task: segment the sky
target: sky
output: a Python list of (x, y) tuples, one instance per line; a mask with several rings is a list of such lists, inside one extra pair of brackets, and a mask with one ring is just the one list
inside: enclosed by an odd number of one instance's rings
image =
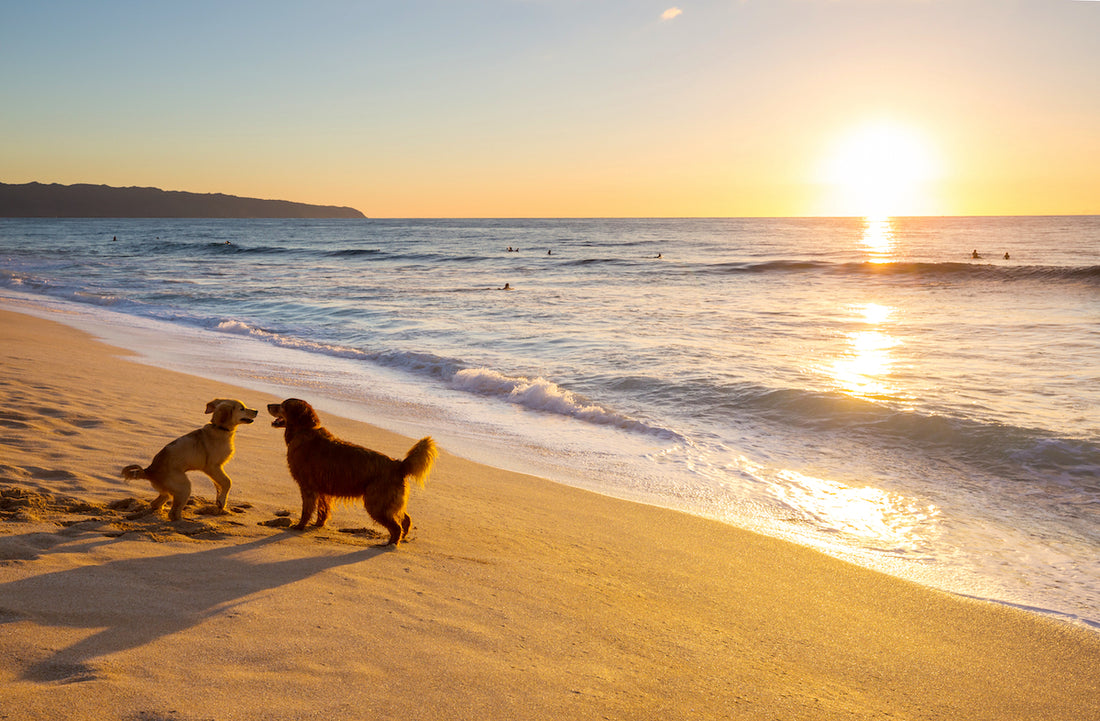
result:
[(371, 217), (619, 217), (1100, 214), (1100, 2), (1093, 0), (424, 0), (102, 1), (0, 0), (0, 182), (89, 183), (235, 195), (354, 207)]

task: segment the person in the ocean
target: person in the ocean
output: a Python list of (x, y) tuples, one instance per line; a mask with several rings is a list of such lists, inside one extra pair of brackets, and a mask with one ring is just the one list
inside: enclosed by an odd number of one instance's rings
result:
[(507, 281), (504, 286), (500, 289), (503, 290), (512, 290), (512, 289), (509, 282), (508, 284)]
[(548, 255), (552, 255), (552, 250), (548, 250), (547, 256)]
[(1008, 260), (1010, 259), (1010, 255), (1007, 251), (1003, 256), (1004, 260)]
[(974, 259), (979, 259), (982, 257), (976, 249), (974, 249), (971, 257)]

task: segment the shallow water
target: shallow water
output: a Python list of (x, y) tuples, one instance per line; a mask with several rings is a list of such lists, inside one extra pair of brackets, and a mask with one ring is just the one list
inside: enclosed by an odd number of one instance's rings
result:
[[(325, 408), (410, 433), (431, 432), (452, 451), (504, 467), (533, 472), (609, 494), (700, 514), (821, 548), (829, 553), (953, 591), (1049, 611), (1100, 625), (1100, 362), (1100, 217), (1054, 218), (343, 221), (197, 220), (0, 220), (0, 290), (80, 312), (62, 319), (85, 324), (119, 345), (138, 346), (159, 364), (309, 398)], [(210, 366), (212, 343), (227, 362)]]

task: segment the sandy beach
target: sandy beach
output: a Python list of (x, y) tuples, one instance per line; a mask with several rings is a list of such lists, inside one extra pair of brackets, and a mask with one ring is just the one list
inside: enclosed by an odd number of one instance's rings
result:
[[(488, 468), (444, 452), (427, 484), (411, 496), (412, 539), (397, 550), (379, 547), (383, 535), (359, 506), (338, 506), (327, 529), (298, 533), (279, 525), (297, 519), (299, 496), (287, 470), (281, 432), (270, 427), (264, 407), (279, 398), (145, 365), (71, 327), (22, 314), (9, 306), (0, 319), (0, 719), (543, 719), (1100, 719), (1100, 634), (1018, 609), (958, 598), (831, 559), (817, 552), (688, 515), (607, 498), (533, 477)], [(228, 515), (207, 514), (215, 489), (202, 474), (192, 474), (196, 502), (177, 524), (160, 515), (128, 518), (155, 495), (145, 482), (120, 480), (118, 470), (130, 463), (146, 464), (165, 443), (205, 423), (204, 406), (217, 397), (238, 398), (262, 415), (237, 433)], [(335, 416), (316, 403), (326, 426), (345, 439), (402, 456), (414, 440)]]

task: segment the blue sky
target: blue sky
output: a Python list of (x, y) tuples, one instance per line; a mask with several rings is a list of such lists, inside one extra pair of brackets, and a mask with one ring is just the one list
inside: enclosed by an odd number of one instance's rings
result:
[(1077, 0), (733, 0), (714, 2), (559, 0), (461, 2), (4, 2), (0, 3), (0, 90), (0, 181), (135, 185), (351, 205), (373, 216), (792, 215), (859, 214), (871, 179), (839, 189), (823, 178), (822, 166), (860, 129), (887, 123), (914, 139), (936, 170), (928, 177), (901, 182), (892, 206), (898, 213), (1100, 213), (1100, 2)]

